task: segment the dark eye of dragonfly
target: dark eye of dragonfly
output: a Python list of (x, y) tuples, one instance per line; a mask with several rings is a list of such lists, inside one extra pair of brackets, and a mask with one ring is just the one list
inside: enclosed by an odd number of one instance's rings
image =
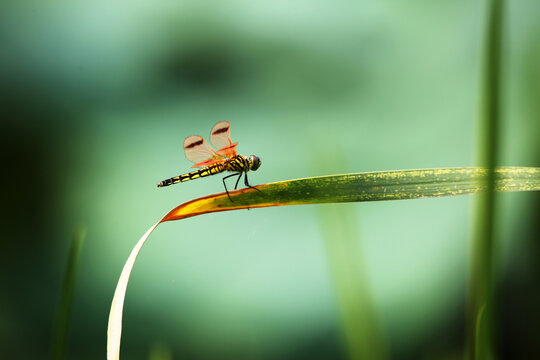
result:
[(260, 158), (254, 155), (249, 156), (250, 170), (255, 171), (260, 167), (261, 163), (261, 162)]

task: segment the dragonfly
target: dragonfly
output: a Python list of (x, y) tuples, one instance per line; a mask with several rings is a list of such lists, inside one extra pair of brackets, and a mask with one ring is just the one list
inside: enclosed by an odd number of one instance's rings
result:
[(234, 176), (238, 176), (234, 189), (236, 190), (239, 182), (244, 174), (244, 185), (259, 191), (261, 191), (249, 184), (247, 175), (248, 171), (255, 171), (260, 167), (261, 163), (260, 158), (254, 155), (246, 157), (237, 153), (236, 148), (238, 144), (231, 141), (230, 132), (230, 125), (227, 121), (217, 122), (210, 132), (210, 141), (217, 151), (200, 136), (196, 135), (187, 137), (184, 142), (184, 149), (186, 158), (195, 164), (191, 167), (200, 169), (164, 180), (157, 184), (158, 188), (225, 172), (233, 172), (233, 174), (226, 176), (222, 179), (227, 195), (232, 202), (225, 181), (226, 179)]

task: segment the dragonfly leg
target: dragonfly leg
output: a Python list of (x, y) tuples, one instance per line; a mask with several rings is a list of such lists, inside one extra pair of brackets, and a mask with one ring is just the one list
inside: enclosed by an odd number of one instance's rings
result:
[(245, 186), (250, 187), (248, 188), (252, 188), (260, 192), (261, 192), (260, 190), (250, 185), (248, 181), (247, 173), (245, 173)]
[(235, 187), (234, 189), (236, 190), (238, 186), (238, 184), (243, 174), (244, 173), (239, 173), (239, 175), (236, 182)]
[[(233, 202), (231, 198), (230, 197), (225, 181), (227, 178), (238, 175), (239, 174), (235, 173), (230, 175), (229, 175), (223, 178), (222, 180), (228, 197), (231, 202)], [(241, 176), (241, 173), (240, 174)]]

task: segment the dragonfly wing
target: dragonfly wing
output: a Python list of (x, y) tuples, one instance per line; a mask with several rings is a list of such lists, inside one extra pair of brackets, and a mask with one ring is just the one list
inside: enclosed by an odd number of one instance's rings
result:
[(213, 165), (217, 163), (225, 162), (223, 161), (225, 160), (221, 157), (217, 158), (214, 158), (204, 161), (197, 163), (191, 167), (194, 167), (192, 168), (201, 167), (205, 167)]
[[(185, 139), (184, 143), (184, 147), (186, 158), (196, 164), (194, 167), (207, 166), (219, 161), (223, 161), (223, 156), (217, 153), (202, 137), (194, 135), (189, 137)], [(205, 165), (200, 165), (201, 163), (205, 163)]]
[(230, 136), (230, 126), (229, 122), (224, 121), (218, 123), (212, 128), (210, 138), (211, 142), (218, 151), (218, 154), (230, 158), (236, 156), (236, 147), (238, 143), (233, 143)]
[(236, 156), (237, 152), (236, 151), (236, 147), (238, 144), (239, 143), (235, 143), (220, 149), (220, 150), (217, 151), (218, 154), (223, 156), (227, 158), (231, 158), (235, 156)]
[(229, 146), (233, 144), (230, 138), (230, 126), (229, 122), (224, 121), (218, 123), (212, 128), (210, 136), (210, 141), (216, 149), (221, 149)]

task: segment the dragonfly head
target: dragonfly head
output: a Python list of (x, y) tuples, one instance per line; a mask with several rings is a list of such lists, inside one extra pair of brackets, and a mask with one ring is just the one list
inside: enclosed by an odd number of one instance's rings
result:
[(250, 170), (255, 171), (260, 167), (261, 163), (261, 162), (260, 158), (254, 155), (250, 155), (248, 159), (249, 164), (249, 168)]

